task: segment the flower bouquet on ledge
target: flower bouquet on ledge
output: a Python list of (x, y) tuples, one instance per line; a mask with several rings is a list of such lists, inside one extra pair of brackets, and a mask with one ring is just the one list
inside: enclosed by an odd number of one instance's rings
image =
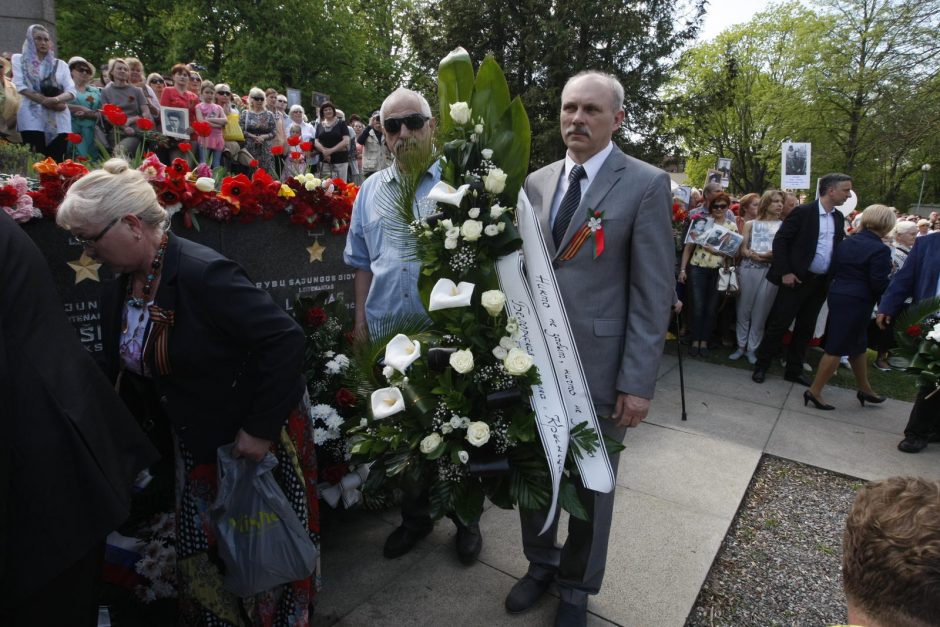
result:
[(927, 397), (940, 393), (940, 296), (914, 303), (897, 318), (895, 325), (897, 346), (890, 351), (889, 364), (894, 368), (916, 375), (920, 385), (933, 389)]
[[(319, 490), (320, 498), (335, 509), (341, 505), (349, 508), (362, 502), (361, 486), (368, 475), (368, 465), (352, 462), (349, 443), (344, 431), (353, 425), (358, 425), (364, 409), (360, 399), (353, 391), (357, 377), (354, 364), (348, 355), (353, 353), (352, 321), (341, 294), (334, 299), (329, 291), (322, 291), (310, 296), (300, 296), (295, 301), (292, 315), (303, 330), (305, 337), (304, 369), (310, 401), (310, 413), (317, 452)], [(385, 505), (385, 495), (377, 495), (369, 505)]]
[[(437, 148), (416, 146), (398, 157), (403, 180), (393, 206), (382, 207), (384, 236), (392, 238), (405, 257), (421, 261), (422, 270), (418, 286), (430, 319), (410, 317), (370, 321), (371, 338), (358, 346), (356, 357), (363, 380), (359, 392), (369, 398), (369, 417), (348, 432), (354, 460), (372, 463), (365, 491), (394, 487), (412, 495), (427, 490), (433, 519), (451, 514), (467, 524), (479, 518), (486, 497), (499, 507), (536, 509), (550, 506), (554, 488), (529, 397), (541, 378), (531, 356), (519, 345), (520, 321), (509, 315), (496, 268), (497, 259), (520, 249), (522, 242), (514, 222), (516, 200), (527, 172), (530, 142), (529, 122), (519, 97), (511, 100), (504, 74), (493, 58), (486, 57), (475, 76), (468, 53), (458, 48), (441, 62), (438, 83), (440, 107)], [(576, 495), (577, 467), (567, 462), (556, 502), (578, 518), (587, 516)], [(442, 178), (426, 198), (432, 204), (417, 220), (413, 209), (418, 179), (438, 159)], [(596, 450), (600, 443), (594, 430), (581, 425), (571, 430), (567, 461)]]

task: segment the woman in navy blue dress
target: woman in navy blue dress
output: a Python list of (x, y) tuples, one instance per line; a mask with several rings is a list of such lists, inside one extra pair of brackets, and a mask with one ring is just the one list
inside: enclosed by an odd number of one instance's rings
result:
[(823, 388), (839, 367), (840, 355), (847, 355), (857, 384), (857, 397), (862, 406), (866, 403), (882, 403), (886, 398), (876, 395), (869, 382), (867, 371), (867, 330), (874, 306), (888, 285), (891, 266), (891, 249), (881, 240), (895, 225), (896, 217), (893, 209), (883, 205), (871, 205), (863, 211), (859, 232), (839, 243), (833, 255), (834, 271), (827, 299), (829, 312), (824, 351), (813, 384), (804, 393), (804, 405), (811, 403), (818, 409), (833, 410), (833, 406), (824, 402), (822, 395)]

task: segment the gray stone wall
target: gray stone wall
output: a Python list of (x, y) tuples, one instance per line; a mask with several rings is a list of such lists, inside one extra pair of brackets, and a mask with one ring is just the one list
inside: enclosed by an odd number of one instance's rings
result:
[(52, 34), (55, 42), (55, 0), (0, 0), (0, 52), (20, 53), (27, 28), (34, 23), (44, 24)]

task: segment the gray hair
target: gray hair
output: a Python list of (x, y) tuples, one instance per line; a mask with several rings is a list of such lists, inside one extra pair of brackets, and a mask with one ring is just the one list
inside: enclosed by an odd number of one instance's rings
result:
[(289, 114), (294, 112), (297, 111), (301, 112), (302, 115), (305, 115), (305, 111), (302, 105), (298, 104), (295, 104), (290, 107), (288, 112)]
[(132, 168), (125, 159), (113, 158), (103, 164), (101, 169), (92, 171), (71, 185), (56, 215), (56, 223), (67, 230), (77, 227), (106, 223), (129, 214), (136, 215), (145, 225), (162, 226), (168, 222), (168, 213), (159, 203), (155, 191), (142, 172)]
[(405, 88), (400, 87), (387, 96), (383, 102), (380, 109), (380, 118), (383, 124), (384, 124), (386, 110), (397, 100), (409, 98), (419, 101), (421, 114), (431, 118), (432, 116), (430, 105), (425, 97), (421, 94), (415, 91)]
[(578, 73), (571, 77), (566, 83), (563, 90), (567, 90), (569, 86), (573, 81), (586, 77), (591, 77), (599, 79), (607, 84), (611, 92), (611, 97), (612, 111), (615, 113), (624, 110), (624, 102), (625, 94), (624, 89), (618, 78), (611, 74), (595, 70), (587, 70)]
[(894, 235), (913, 233), (918, 230), (918, 226), (915, 222), (908, 220), (901, 220), (896, 223), (892, 233)]
[(258, 87), (254, 86), (249, 91), (249, 98), (259, 96), (263, 98), (267, 96), (264, 91)]

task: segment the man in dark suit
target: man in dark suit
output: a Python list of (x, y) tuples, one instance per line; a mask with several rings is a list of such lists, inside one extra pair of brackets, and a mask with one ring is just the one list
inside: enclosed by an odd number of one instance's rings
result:
[[(591, 395), (604, 434), (619, 441), (647, 416), (674, 296), (674, 248), (670, 224), (670, 179), (664, 171), (623, 154), (610, 140), (623, 122), (623, 88), (614, 76), (589, 71), (570, 78), (562, 93), (561, 132), (568, 149), (566, 158), (530, 174), (524, 188), (539, 219)], [(604, 574), (615, 492), (599, 493), (578, 486), (578, 496), (590, 516), (588, 522), (570, 518), (565, 547), (556, 547), (557, 515), (547, 533), (540, 535), (548, 511), (521, 512), (524, 552), (530, 563), (528, 573), (512, 589), (505, 602), (509, 613), (523, 612), (534, 605), (554, 580), (562, 594), (555, 625), (585, 625), (588, 595), (598, 593)], [(600, 211), (605, 243), (602, 253), (595, 258), (595, 238), (576, 237)], [(614, 455), (610, 462), (616, 473), (618, 455)]]
[(808, 386), (810, 382), (802, 373), (805, 351), (814, 329), (817, 316), (826, 297), (832, 269), (831, 262), (834, 250), (845, 235), (843, 215), (835, 209), (849, 198), (852, 187), (851, 176), (832, 172), (821, 178), (819, 188), (819, 198), (813, 202), (795, 207), (783, 222), (773, 241), (773, 260), (766, 279), (780, 287), (771, 310), (763, 339), (756, 352), (757, 360), (752, 378), (757, 383), (763, 383), (772, 358), (779, 352), (781, 338), (795, 319), (793, 334), (787, 351), (786, 380)]

